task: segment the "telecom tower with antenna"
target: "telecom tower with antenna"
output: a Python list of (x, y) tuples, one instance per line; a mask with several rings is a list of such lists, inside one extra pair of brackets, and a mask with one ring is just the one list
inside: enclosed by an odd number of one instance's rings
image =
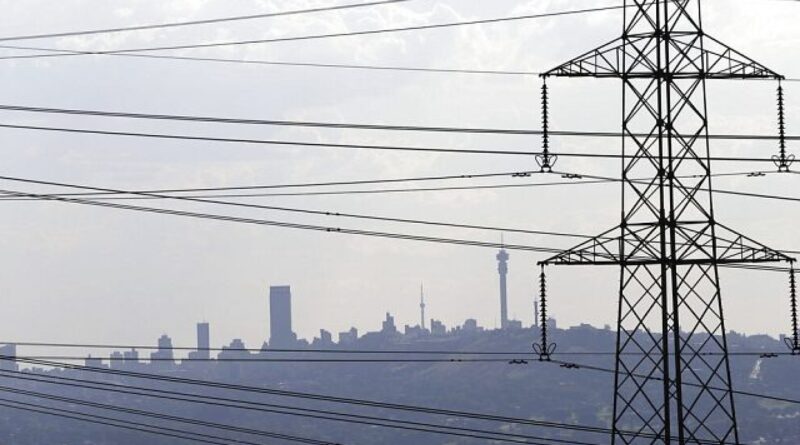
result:
[[(625, 0), (623, 36), (545, 72), (542, 77), (578, 77), (618, 79), (622, 84), (622, 115), (621, 224), (585, 242), (544, 261), (542, 265), (615, 265), (620, 271), (614, 392), (612, 444), (739, 444), (718, 271), (718, 265), (794, 260), (739, 233), (717, 221), (714, 214), (709, 146), (706, 81), (720, 79), (782, 79), (780, 75), (707, 35), (702, 28), (700, 0)], [(546, 353), (553, 350), (546, 344), (536, 348)], [(553, 164), (548, 154), (544, 159), (547, 169)]]
[(504, 240), (501, 234), (501, 248), (496, 257), (498, 263), (499, 285), (500, 307), (500, 319), (501, 321), (500, 328), (505, 330), (508, 326), (507, 303), (507, 282), (508, 264), (509, 255), (503, 247), (504, 245)]

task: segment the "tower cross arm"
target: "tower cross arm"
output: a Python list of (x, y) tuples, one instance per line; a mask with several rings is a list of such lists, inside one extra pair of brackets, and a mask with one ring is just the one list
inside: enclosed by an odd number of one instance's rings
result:
[[(586, 52), (541, 74), (542, 77), (638, 78), (653, 78), (661, 76), (669, 76), (674, 78), (705, 79), (783, 79), (783, 76), (750, 58), (713, 37), (699, 33), (677, 33), (659, 41), (651, 35), (644, 34), (624, 36)], [(658, 46), (674, 55), (669, 65), (659, 69)]]
[(687, 225), (678, 232), (674, 252), (661, 252), (658, 223), (642, 223), (615, 227), (540, 262), (541, 265), (610, 265), (633, 264), (658, 264), (662, 261), (669, 261), (675, 264), (704, 264), (712, 261), (718, 264), (742, 264), (776, 262), (795, 262), (794, 258), (754, 240), (722, 224), (715, 224), (713, 228), (707, 224)]

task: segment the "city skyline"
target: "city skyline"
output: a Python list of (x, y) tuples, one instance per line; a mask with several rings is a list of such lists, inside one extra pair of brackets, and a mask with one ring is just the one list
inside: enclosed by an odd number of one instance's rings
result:
[(796, 263), (800, 255), (800, 175), (800, 0), (522, 0), (313, 0), (238, 2), (226, 0), (0, 0), (5, 26), (0, 42), (0, 76), (7, 86), (0, 102), (2, 236), (0, 263), (0, 442), (12, 444), (172, 445), (181, 442), (256, 445), (265, 443), (470, 445), (505, 442), (545, 445), (769, 445), (800, 442), (800, 385), (795, 384), (800, 355), (800, 315)]
[[(294, 306), (309, 316), (296, 320), (293, 330), (307, 338), (322, 324), (337, 332), (354, 325), (370, 330), (386, 309), (405, 321), (419, 318), (415, 295), (422, 280), (430, 296), (426, 310), (451, 325), (475, 315), (484, 327), (497, 325), (495, 250), (235, 225), (49, 203), (8, 202), (8, 258), (2, 263), (4, 294), (15, 296), (0, 326), (0, 338), (55, 338), (67, 330), (75, 341), (91, 341), (98, 331), (120, 341), (136, 339), (139, 327), (117, 322), (120, 313), (161, 326), (177, 316), (184, 325), (206, 318), (225, 336), (243, 335), (250, 343), (264, 336), (263, 283), (292, 283), (296, 293), (308, 296)], [(1, 73), (15, 80), (6, 103), (36, 106), (256, 118), (508, 128), (539, 127), (540, 84), (533, 76), (490, 76), (244, 66), (166, 61), (82, 57), (8, 62)], [(536, 169), (535, 161), (510, 157), (292, 149), (7, 131), (7, 145), (17, 147), (6, 160), (7, 171), (20, 176), (126, 189), (225, 186), (408, 177)], [(619, 33), (620, 17), (616, 10), (601, 13), (492, 26), (301, 43), (231, 48), (229, 57), (401, 65), (542, 70), (586, 49), (586, 42), (606, 40)], [(397, 217), (423, 214), (426, 219), (590, 234), (618, 220), (618, 194), (614, 185), (598, 185), (348, 196), (275, 197), (273, 205)], [(187, 123), (160, 129), (146, 122), (103, 121), (105, 129), (147, 131), (352, 143), (530, 150), (541, 145), (538, 137), (421, 134), (290, 128), (249, 128), (240, 135), (231, 127), (198, 127)], [(555, 4), (464, 1), (456, 4), (414, 2), (274, 22), (276, 32), (301, 35), (309, 30), (350, 29), (448, 21), (544, 12)], [(715, 36), (783, 72), (800, 71), (799, 61), (784, 57), (794, 42), (793, 4), (777, 2), (764, 9), (738, 0), (723, 4), (708, 1), (705, 23)], [(172, 0), (149, 6), (132, 2), (94, 5), (86, 15), (84, 2), (66, 0), (57, 14), (33, 18), (28, 8), (50, 9), (49, 2), (8, 3), (7, 15), (18, 27), (37, 30), (96, 27), (134, 22), (153, 23), (177, 15), (198, 18), (248, 13), (251, 7), (214, 1), (190, 6)], [(723, 270), (727, 325), (741, 332), (779, 334), (787, 329), (774, 323), (786, 309), (786, 278), (780, 273)], [(552, 271), (551, 311), (564, 325), (614, 323), (615, 273), (607, 269)], [(712, 131), (775, 135), (775, 87), (764, 81), (740, 91), (733, 83), (717, 84), (710, 105)], [(613, 87), (596, 91), (591, 82), (552, 81), (550, 118), (553, 129), (583, 128), (586, 121), (600, 131), (619, 130), (618, 114), (607, 107), (620, 105)], [(721, 219), (766, 244), (797, 249), (791, 234), (798, 213), (793, 203), (721, 196), (715, 207)], [(509, 315), (529, 325), (533, 314), (526, 296), (536, 294), (536, 261), (545, 255), (514, 251), (508, 281)], [(146, 45), (150, 39), (200, 41), (210, 38), (207, 27), (178, 31), (154, 30), (145, 39), (138, 33), (57, 40), (64, 47), (91, 49)], [(308, 216), (309, 222), (498, 241), (499, 231), (422, 228)], [(759, 178), (717, 178), (714, 183), (721, 188), (759, 192), (793, 187), (789, 177), (769, 175)], [(89, 128), (100, 119), (3, 112), (14, 123)], [(773, 142), (713, 141), (714, 149), (735, 157), (775, 152)], [(561, 157), (557, 170), (617, 175), (617, 163)], [(572, 240), (505, 231), (505, 243), (567, 248)], [(551, 138), (551, 150), (610, 150), (616, 141)], [(793, 135), (800, 114), (794, 83), (786, 83), (786, 130)], [(268, 32), (252, 23), (238, 27), (219, 25), (219, 32), (243, 39)], [(469, 182), (481, 184), (565, 181), (536, 176)], [(556, 42), (547, 37), (553, 25), (581, 31)], [(242, 216), (279, 218), (275, 212), (242, 210)], [(183, 204), (187, 210), (211, 210), (208, 206)], [(31, 330), (30, 319), (40, 319), (42, 328)], [(362, 307), (358, 314), (346, 315), (347, 307)], [(153, 311), (141, 302), (155, 302), (161, 310)], [(582, 7), (577, 1), (569, 0), (563, 8)], [(241, 332), (237, 325), (255, 326), (251, 332)], [(190, 332), (174, 341), (194, 341)], [(97, 278), (80, 280), (90, 270)], [(768, 224), (757, 215), (773, 215)], [(147, 337), (160, 335), (153, 326)]]

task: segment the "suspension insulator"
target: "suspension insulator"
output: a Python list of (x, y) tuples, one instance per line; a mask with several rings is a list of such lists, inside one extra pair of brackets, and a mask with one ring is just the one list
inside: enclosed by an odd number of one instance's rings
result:
[(781, 82), (779, 81), (777, 90), (778, 108), (778, 124), (779, 150), (778, 154), (773, 156), (772, 159), (779, 172), (789, 172), (791, 165), (795, 160), (795, 156), (792, 154), (787, 154), (785, 126), (785, 115), (784, 94)]
[(534, 351), (539, 355), (539, 361), (550, 361), (551, 355), (556, 350), (556, 343), (548, 343), (548, 328), (546, 283), (545, 266), (542, 264), (539, 279), (540, 301), (539, 305), (540, 317), (540, 341), (538, 344), (534, 343), (533, 346)]
[(800, 355), (800, 327), (798, 317), (797, 288), (794, 266), (792, 265), (789, 272), (789, 285), (791, 328), (791, 335), (785, 338), (785, 340), (793, 355)]
[(552, 173), (552, 168), (557, 160), (557, 156), (550, 153), (549, 134), (549, 106), (548, 89), (545, 78), (543, 81), (541, 93), (542, 119), (542, 149), (541, 153), (535, 157), (536, 161), (540, 168), (540, 172), (548, 173)]

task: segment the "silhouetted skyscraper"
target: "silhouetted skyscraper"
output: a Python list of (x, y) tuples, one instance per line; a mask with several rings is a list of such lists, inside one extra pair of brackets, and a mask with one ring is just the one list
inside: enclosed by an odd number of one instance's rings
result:
[(538, 302), (534, 297), (533, 307), (534, 305), (534, 319), (533, 326), (535, 327), (539, 327), (539, 311)]
[(292, 332), (291, 321), (291, 294), (289, 286), (270, 286), (270, 335), (269, 346), (272, 348), (286, 348), (294, 346), (296, 341), (296, 335)]
[(209, 323), (203, 322), (197, 324), (197, 346), (198, 358), (206, 359), (210, 359), (210, 334)]
[(507, 273), (508, 269), (507, 262), (510, 256), (502, 247), (496, 257), (498, 261), (499, 284), (500, 288), (500, 308), (501, 328), (506, 328), (508, 324), (507, 307)]

